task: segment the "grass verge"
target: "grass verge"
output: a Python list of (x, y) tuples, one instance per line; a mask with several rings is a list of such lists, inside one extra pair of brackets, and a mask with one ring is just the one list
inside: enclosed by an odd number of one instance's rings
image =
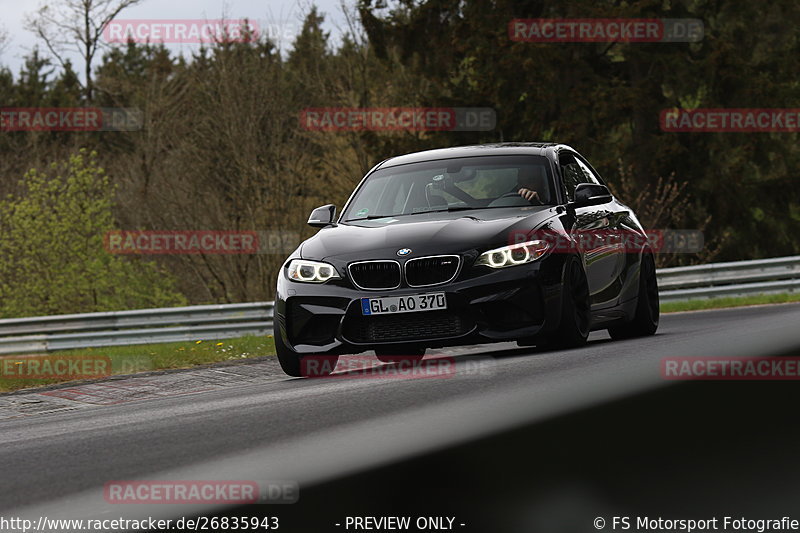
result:
[(215, 341), (200, 341), (81, 349), (55, 352), (45, 355), (31, 355), (5, 356), (0, 359), (0, 392), (5, 392), (81, 379), (94, 379), (114, 375), (121, 375), (147, 371), (184, 368), (205, 364), (231, 361), (276, 354), (272, 336), (264, 337), (248, 336)]
[(800, 294), (767, 294), (742, 297), (732, 297), (684, 301), (661, 303), (661, 312), (665, 313), (685, 311), (704, 310), (747, 306), (785, 303), (800, 302)]

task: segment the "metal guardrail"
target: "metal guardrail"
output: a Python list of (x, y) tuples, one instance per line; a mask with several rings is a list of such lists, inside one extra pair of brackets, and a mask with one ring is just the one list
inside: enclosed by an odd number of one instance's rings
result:
[(106, 346), (112, 346), (223, 339), (251, 335), (266, 335), (272, 333), (273, 302), (256, 302), (252, 303), (165, 308), (7, 319), (0, 320), (0, 354), (42, 353), (58, 350)]
[(787, 257), (758, 260), (752, 260), (660, 269), (657, 272), (660, 301), (665, 302), (725, 297), (732, 297), (776, 293), (788, 293), (800, 291), (800, 256)]
[[(252, 303), (166, 308), (8, 319), (0, 319), (0, 354), (41, 353), (65, 349), (222, 339), (251, 335), (267, 335), (272, 333), (273, 302), (256, 302)], [(800, 291), (800, 256), (661, 269), (657, 271), (661, 302), (706, 298)]]

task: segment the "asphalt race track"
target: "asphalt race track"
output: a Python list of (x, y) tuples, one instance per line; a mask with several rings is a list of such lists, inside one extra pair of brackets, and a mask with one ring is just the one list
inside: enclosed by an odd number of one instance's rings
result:
[[(604, 331), (593, 333), (586, 348), (552, 352), (503, 344), (437, 351), (429, 357), (456, 357), (455, 372), (441, 378), (403, 379), (352, 373), (321, 379), (288, 379), (278, 374), (273, 361), (249, 366), (252, 379), (179, 395), (152, 395), (130, 401), (0, 419), (0, 461), (4, 483), (0, 484), (0, 514), (7, 516), (178, 516), (225, 511), (194, 506), (109, 505), (103, 499), (103, 485), (110, 480), (219, 479), (290, 480), (300, 484), (300, 501), (294, 505), (240, 507), (236, 513), (272, 513), (283, 518), (281, 530), (296, 530), (345, 531), (337, 524), (351, 514), (435, 512), (457, 516), (457, 530), (591, 531), (593, 516), (617, 511), (626, 501), (657, 515), (674, 511), (676, 493), (692, 494), (713, 476), (713, 490), (746, 494), (757, 510), (761, 484), (796, 503), (785, 513), (798, 509), (798, 486), (783, 487), (771, 472), (798, 472), (796, 458), (778, 470), (770, 463), (799, 441), (795, 383), (690, 383), (662, 379), (661, 359), (676, 357), (800, 355), (800, 305), (783, 305), (664, 315), (656, 337), (612, 342)], [(665, 475), (688, 464), (675, 459), (675, 449), (708, 452), (708, 476), (688, 481)], [(774, 423), (756, 433), (745, 427), (729, 432), (747, 405), (759, 408), (769, 401), (781, 402), (759, 420)], [(645, 432), (651, 449), (620, 450)], [(786, 433), (767, 443), (756, 438), (782, 426)], [(614, 486), (596, 485), (598, 478), (608, 480), (614, 471)], [(716, 438), (702, 437), (702, 429), (714, 427)], [(20, 403), (26, 394), (1, 397)], [(721, 399), (737, 406), (727, 413)], [(723, 504), (733, 501), (721, 496), (714, 501)], [(499, 456), (514, 463), (497, 463)], [(174, 374), (152, 379), (174, 379)]]

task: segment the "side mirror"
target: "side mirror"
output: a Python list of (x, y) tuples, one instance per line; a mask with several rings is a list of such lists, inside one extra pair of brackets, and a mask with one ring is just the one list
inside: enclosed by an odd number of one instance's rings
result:
[(308, 220), (308, 224), (313, 227), (318, 227), (320, 228), (335, 225), (334, 221), (336, 212), (336, 206), (332, 204), (329, 204), (313, 210)]
[(579, 207), (603, 204), (612, 201), (613, 198), (608, 188), (604, 185), (589, 183), (581, 183), (576, 186), (574, 197), (574, 201), (570, 204), (575, 207)]

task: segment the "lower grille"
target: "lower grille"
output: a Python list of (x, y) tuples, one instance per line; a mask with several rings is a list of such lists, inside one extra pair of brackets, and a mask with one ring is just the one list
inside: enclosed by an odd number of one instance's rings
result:
[(351, 263), (348, 268), (351, 279), (358, 288), (379, 290), (380, 289), (393, 289), (399, 287), (401, 276), (399, 263), (395, 261), (365, 261), (367, 262)]
[(444, 255), (418, 258), (412, 259), (406, 262), (405, 267), (406, 279), (409, 286), (416, 287), (428, 286), (445, 283), (453, 279), (456, 275), (459, 266), (460, 260), (459, 256), (453, 255)]
[(413, 340), (421, 340), (451, 337), (466, 334), (472, 327), (458, 315), (448, 312), (431, 311), (422, 313), (413, 313), (390, 316), (372, 316), (368, 317), (356, 316), (347, 317), (343, 326), (343, 335), (352, 342), (360, 343), (402, 341)]

